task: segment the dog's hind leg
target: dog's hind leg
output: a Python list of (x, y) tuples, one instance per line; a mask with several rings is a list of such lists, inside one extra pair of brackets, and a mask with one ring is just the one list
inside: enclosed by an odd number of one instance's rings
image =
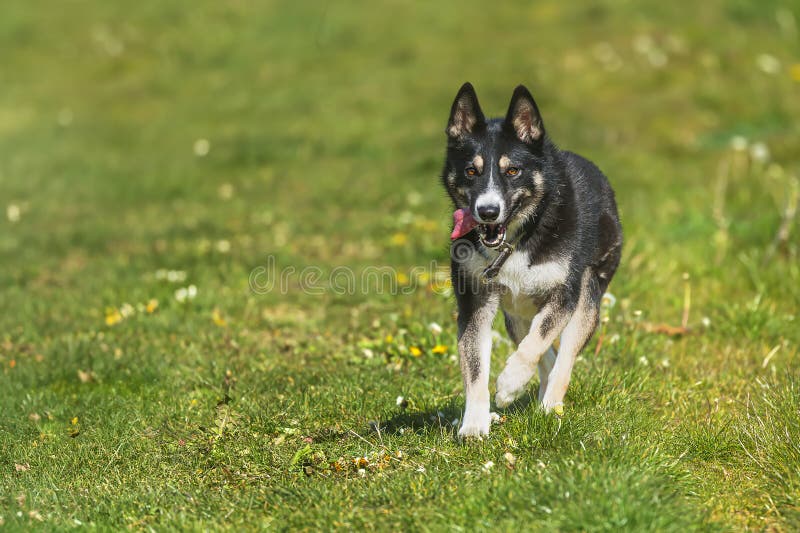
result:
[(552, 345), (541, 358), (538, 364), (538, 370), (540, 382), (539, 386), (538, 397), (539, 404), (543, 401), (545, 391), (546, 391), (549, 375), (552, 370), (556, 360), (556, 353)]
[(544, 395), (540, 394), (540, 400), (545, 410), (549, 411), (563, 404), (563, 400), (570, 381), (573, 367), (578, 354), (590, 339), (594, 332), (598, 323), (599, 309), (602, 293), (592, 269), (587, 268), (582, 279), (581, 293), (578, 304), (562, 333), (557, 357), (547, 379), (547, 386), (544, 390)]

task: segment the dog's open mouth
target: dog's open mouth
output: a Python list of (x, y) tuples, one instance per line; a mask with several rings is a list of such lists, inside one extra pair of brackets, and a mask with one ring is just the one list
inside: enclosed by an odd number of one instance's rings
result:
[(479, 224), (477, 227), (479, 236), (482, 244), (490, 248), (494, 248), (499, 246), (505, 241), (506, 227), (504, 224)]

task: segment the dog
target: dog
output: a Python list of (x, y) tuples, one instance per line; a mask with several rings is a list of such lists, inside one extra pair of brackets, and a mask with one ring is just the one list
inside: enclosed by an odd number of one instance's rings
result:
[[(601, 299), (619, 265), (622, 247), (622, 231), (613, 190), (604, 174), (590, 161), (574, 153), (559, 149), (548, 137), (537, 105), (527, 88), (521, 85), (514, 90), (505, 118), (485, 119), (472, 84), (465, 83), (455, 97), (446, 129), (447, 147), (442, 182), (455, 208), (451, 247), (451, 278), (458, 308), (458, 346), (466, 403), (459, 434), (462, 438), (488, 435), (490, 428), (489, 372), (492, 343), (492, 323), (499, 307), (503, 312), (507, 332), (517, 347), (497, 379), (495, 402), (498, 407), (506, 407), (524, 393), (538, 366), (540, 381), (538, 400), (545, 411), (563, 415), (563, 402), (577, 355), (592, 337), (599, 321)], [(552, 345), (560, 335), (557, 355)]]

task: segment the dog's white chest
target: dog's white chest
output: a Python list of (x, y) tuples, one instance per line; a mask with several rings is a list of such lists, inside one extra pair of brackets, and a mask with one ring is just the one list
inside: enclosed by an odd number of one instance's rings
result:
[[(566, 262), (552, 261), (529, 265), (528, 253), (523, 252), (514, 252), (505, 262), (494, 281), (507, 288), (515, 299), (518, 294), (539, 295), (548, 292), (559, 285), (563, 285), (567, 279), (568, 270)], [(473, 254), (464, 264), (475, 276), (479, 276), (491, 261), (478, 254)]]
[(501, 269), (497, 277), (497, 282), (506, 287), (514, 297), (520, 294), (536, 295), (548, 292), (557, 286), (563, 284), (567, 277), (567, 264), (553, 261), (529, 265), (528, 253), (516, 252), (510, 256)]

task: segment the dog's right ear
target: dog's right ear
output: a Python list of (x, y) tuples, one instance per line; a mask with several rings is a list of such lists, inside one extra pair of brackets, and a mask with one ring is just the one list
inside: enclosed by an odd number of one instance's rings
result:
[(467, 82), (462, 85), (452, 105), (450, 116), (446, 132), (450, 138), (457, 139), (480, 128), (485, 127), (486, 121), (483, 113), (480, 107), (476, 93), (471, 83)]

